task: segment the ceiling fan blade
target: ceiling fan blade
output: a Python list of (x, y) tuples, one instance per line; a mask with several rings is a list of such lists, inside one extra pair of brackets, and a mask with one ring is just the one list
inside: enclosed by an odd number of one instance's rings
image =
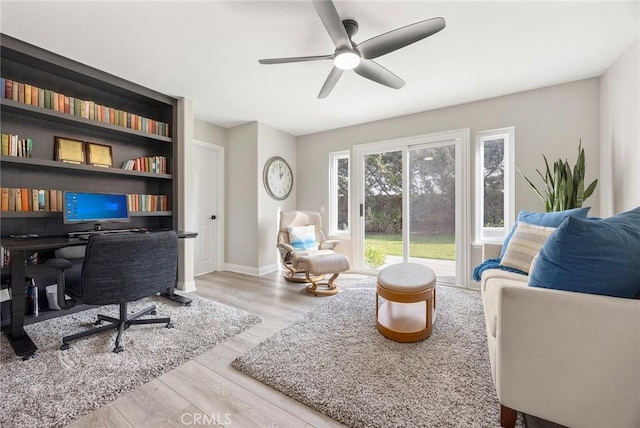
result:
[(322, 87), (318, 96), (318, 98), (326, 98), (330, 93), (333, 89), (340, 78), (344, 70), (338, 68), (334, 66), (331, 71)]
[(313, 0), (313, 5), (329, 35), (333, 41), (337, 49), (344, 48), (352, 49), (352, 45), (341, 19), (337, 12), (335, 6), (331, 0)]
[(359, 75), (373, 81), (392, 88), (398, 89), (404, 86), (405, 82), (399, 77), (379, 64), (371, 60), (362, 59), (359, 65), (353, 70)]
[(266, 59), (262, 59), (258, 60), (260, 64), (276, 64), (289, 63), (310, 61), (334, 59), (335, 55), (331, 54), (329, 55), (310, 56), (304, 57), (277, 58)]
[(441, 17), (437, 17), (412, 24), (380, 35), (367, 40), (359, 44), (357, 48), (363, 58), (369, 59), (373, 59), (391, 52), (416, 42), (436, 33), (446, 27), (445, 20)]

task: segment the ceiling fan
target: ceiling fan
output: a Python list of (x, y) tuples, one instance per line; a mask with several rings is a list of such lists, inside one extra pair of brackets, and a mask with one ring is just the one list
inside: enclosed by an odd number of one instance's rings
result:
[(356, 33), (358, 29), (358, 24), (355, 20), (349, 19), (341, 20), (333, 2), (329, 0), (311, 0), (323, 24), (336, 47), (334, 54), (302, 57), (259, 59), (260, 64), (276, 64), (322, 60), (334, 60), (334, 65), (319, 93), (318, 98), (326, 98), (332, 90), (345, 70), (353, 70), (361, 76), (383, 85), (396, 89), (400, 88), (406, 84), (402, 79), (373, 60), (381, 56), (404, 47), (436, 33), (445, 27), (445, 20), (441, 17), (434, 18), (422, 21), (393, 30), (369, 39), (359, 44), (354, 43), (351, 39)]

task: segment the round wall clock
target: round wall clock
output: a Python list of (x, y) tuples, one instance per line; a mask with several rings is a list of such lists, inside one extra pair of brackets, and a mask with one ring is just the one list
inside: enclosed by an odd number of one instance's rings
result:
[(291, 192), (293, 185), (293, 174), (291, 169), (287, 162), (281, 157), (275, 156), (272, 157), (266, 162), (263, 173), (263, 180), (265, 188), (270, 197), (276, 200), (283, 200), (287, 198)]

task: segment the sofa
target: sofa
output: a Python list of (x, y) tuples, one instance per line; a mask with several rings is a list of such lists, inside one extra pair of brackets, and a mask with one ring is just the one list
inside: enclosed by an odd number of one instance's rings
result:
[[(501, 408), (501, 427), (513, 427), (518, 411), (569, 427), (640, 427), (640, 300), (529, 286), (529, 277), (524, 274), (495, 269), (487, 269), (481, 275), (481, 288), (492, 376)], [(502, 244), (484, 244), (483, 259), (500, 257)]]

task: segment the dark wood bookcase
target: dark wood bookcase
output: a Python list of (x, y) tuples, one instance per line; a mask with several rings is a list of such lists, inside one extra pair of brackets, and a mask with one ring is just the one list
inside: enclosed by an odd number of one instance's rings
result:
[[(104, 229), (116, 229), (144, 227), (153, 229), (176, 228), (176, 174), (179, 166), (176, 143), (176, 131), (180, 129), (177, 116), (177, 99), (154, 91), (3, 34), (0, 38), (1, 77), (62, 93), (67, 96), (85, 100), (169, 124), (170, 137), (161, 136), (19, 102), (0, 97), (2, 134), (18, 134), (22, 138), (31, 138), (33, 142), (32, 157), (0, 156), (1, 186), (11, 188), (46, 189), (93, 192), (162, 195), (168, 195), (170, 211), (131, 212), (131, 222), (105, 224)], [(92, 224), (64, 225), (61, 212), (22, 211), (5, 211), (1, 213), (0, 234), (5, 237), (11, 234), (37, 234), (41, 236), (57, 235), (90, 229)], [(55, 161), (55, 136), (111, 146), (113, 163), (111, 168)], [(120, 169), (125, 160), (149, 156), (163, 156), (167, 158), (168, 174), (161, 174)]]

